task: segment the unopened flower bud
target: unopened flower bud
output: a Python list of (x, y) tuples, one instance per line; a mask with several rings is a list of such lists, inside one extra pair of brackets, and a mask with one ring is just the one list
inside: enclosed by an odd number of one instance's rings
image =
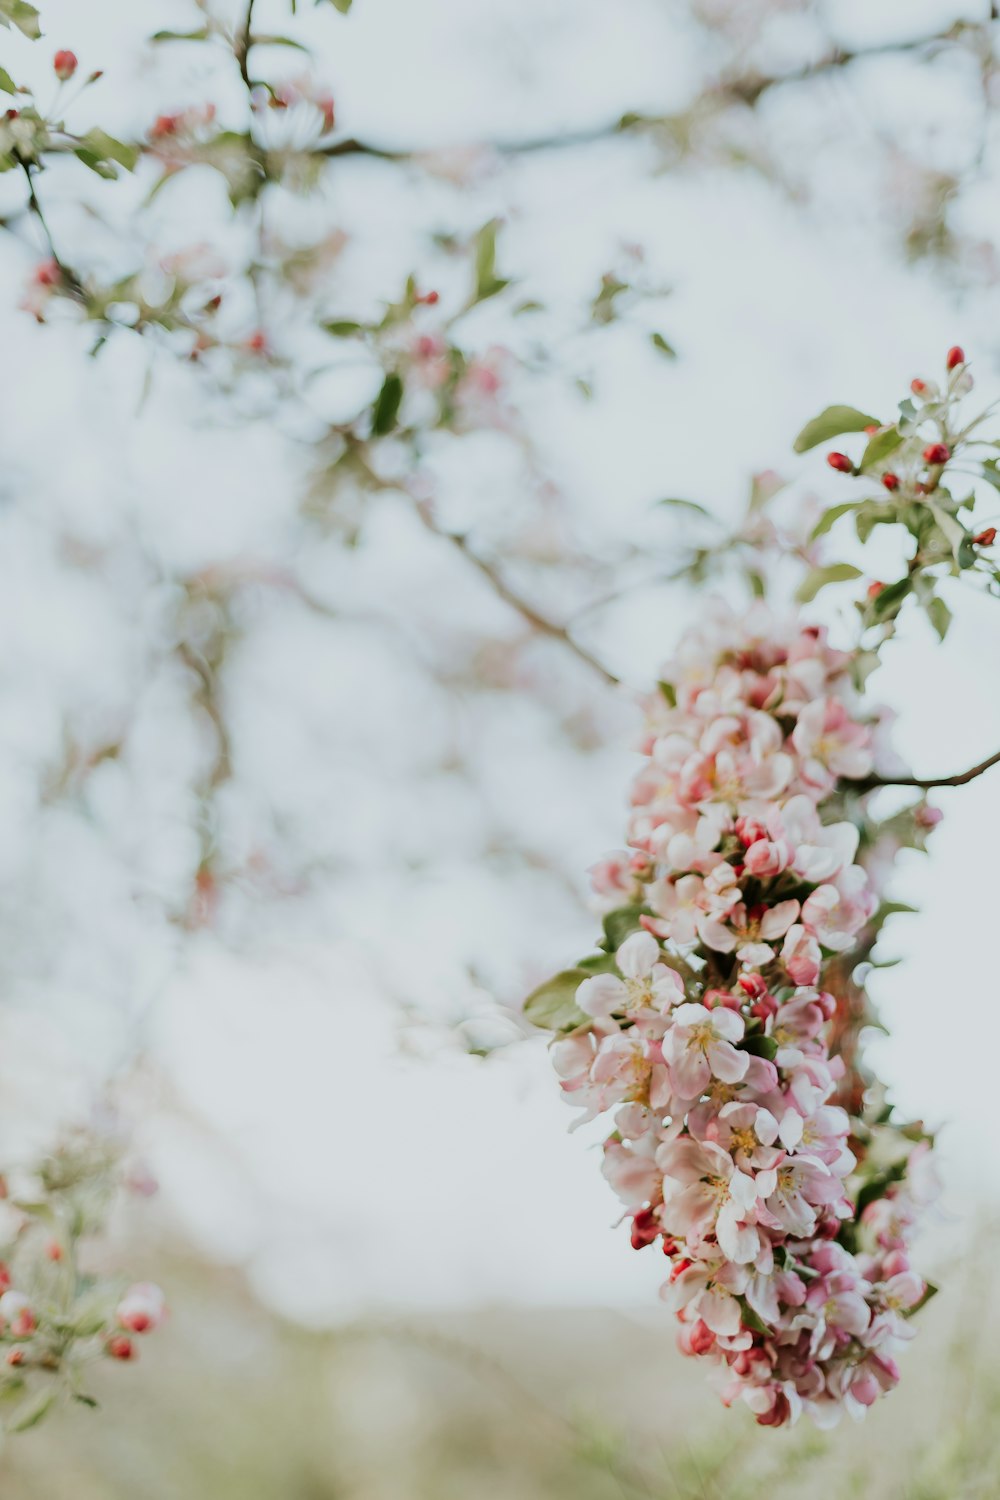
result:
[(75, 54), (69, 50), (60, 50), (55, 53), (53, 60), (53, 69), (59, 81), (67, 81), (73, 77), (78, 65), (78, 60)]
[(924, 459), (929, 465), (938, 466), (946, 464), (951, 456), (950, 449), (942, 441), (928, 445), (924, 450), (923, 455)]
[(899, 476), (892, 472), (888, 472), (882, 476), (881, 482), (884, 488), (891, 492), (898, 490), (900, 483)]
[(997, 536), (997, 528), (991, 526), (978, 533), (972, 537), (972, 541), (975, 545), (984, 546), (992, 546)]
[(946, 366), (949, 371), (952, 371), (965, 363), (965, 356), (964, 351), (961, 346), (952, 346), (949, 350), (946, 357)]
[(834, 451), (828, 454), (826, 460), (828, 465), (833, 469), (839, 472), (852, 474), (855, 472), (853, 463), (847, 455), (841, 452)]

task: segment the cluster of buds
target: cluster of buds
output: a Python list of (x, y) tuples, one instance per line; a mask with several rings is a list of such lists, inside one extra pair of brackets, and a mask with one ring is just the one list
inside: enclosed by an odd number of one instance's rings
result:
[(63, 1394), (92, 1406), (84, 1385), (87, 1369), (100, 1359), (131, 1361), (137, 1356), (137, 1339), (159, 1327), (167, 1314), (162, 1291), (151, 1283), (128, 1284), (124, 1279), (90, 1273), (84, 1263), (85, 1242), (102, 1227), (117, 1175), (115, 1154), (103, 1143), (83, 1134), (65, 1143), (35, 1170), (10, 1182), (4, 1181), (0, 1203), (0, 1391), (8, 1430), (19, 1431), (36, 1424)]
[(604, 1173), (626, 1207), (634, 1248), (658, 1244), (670, 1265), (665, 1293), (677, 1308), (682, 1351), (720, 1366), (724, 1401), (742, 1400), (763, 1425), (784, 1425), (805, 1411), (821, 1426), (863, 1411), (898, 1380), (896, 1353), (912, 1332), (907, 1318), (930, 1291), (908, 1262), (909, 1235), (931, 1193), (930, 1143), (922, 1129), (851, 1116), (855, 1091), (838, 1044), (844, 995), (879, 904), (858, 858), (859, 826), (838, 814), (848, 786), (857, 805), (872, 771), (875, 718), (862, 712), (850, 682), (851, 655), (832, 649), (819, 627), (776, 621), (761, 606), (742, 621), (727, 613), (686, 636), (648, 707), (642, 766), (632, 788), (627, 850), (608, 856), (592, 873), (605, 914), (605, 949), (534, 993), (526, 1012), (559, 1030), (550, 1052), (565, 1098), (589, 1119), (614, 1109), (614, 1129), (604, 1146)]

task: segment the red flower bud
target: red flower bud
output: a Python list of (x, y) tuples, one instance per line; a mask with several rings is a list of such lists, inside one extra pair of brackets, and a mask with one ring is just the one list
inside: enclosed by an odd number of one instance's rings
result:
[(959, 346), (954, 346), (949, 349), (946, 358), (946, 367), (950, 372), (965, 363), (965, 357), (964, 350)]
[(992, 546), (997, 536), (997, 527), (989, 527), (980, 532), (972, 537), (972, 542), (977, 545), (984, 546)]
[(912, 393), (919, 396), (923, 394), (927, 388), (926, 382), (918, 378), (914, 378), (909, 385)]
[(6, 1354), (5, 1359), (8, 1366), (16, 1367), (22, 1364), (24, 1360), (24, 1350), (17, 1348), (12, 1348)]
[(894, 492), (899, 488), (900, 481), (898, 476), (894, 472), (889, 472), (882, 476), (881, 483), (887, 491)]
[(660, 1226), (652, 1209), (648, 1208), (640, 1210), (634, 1215), (631, 1230), (631, 1244), (633, 1249), (640, 1249), (654, 1242), (660, 1234)]
[(854, 465), (848, 456), (840, 452), (835, 452), (828, 453), (826, 461), (831, 468), (839, 472), (854, 474)]
[(78, 59), (72, 51), (66, 50), (60, 50), (55, 53), (53, 60), (53, 69), (59, 81), (68, 81), (74, 74), (78, 65)]
[(106, 1351), (110, 1357), (123, 1361), (129, 1361), (136, 1357), (136, 1350), (131, 1340), (123, 1335), (116, 1335), (109, 1338), (106, 1343)]
[(939, 466), (946, 464), (951, 456), (950, 449), (943, 443), (939, 442), (930, 444), (924, 449), (923, 456), (928, 465)]
[(879, 431), (878, 424), (867, 424), (863, 429), (864, 434), (869, 436), (873, 435)]
[(878, 580), (874, 580), (868, 585), (867, 592), (867, 598), (872, 599), (877, 598), (880, 593), (884, 590), (886, 586), (884, 582)]

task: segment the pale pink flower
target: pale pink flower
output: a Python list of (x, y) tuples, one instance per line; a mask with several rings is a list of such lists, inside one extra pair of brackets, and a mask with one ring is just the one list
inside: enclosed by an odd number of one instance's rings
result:
[(871, 735), (867, 728), (851, 719), (843, 703), (833, 697), (810, 702), (800, 711), (791, 741), (802, 759), (801, 776), (807, 784), (823, 792), (830, 790), (839, 777), (862, 778), (872, 771)]
[(801, 923), (788, 927), (780, 957), (791, 980), (797, 985), (813, 985), (819, 977), (822, 956), (818, 942)]
[(632, 1019), (657, 1018), (684, 1000), (684, 984), (677, 972), (660, 962), (661, 950), (656, 938), (646, 931), (639, 931), (630, 935), (616, 952), (616, 962), (622, 977), (606, 973), (594, 975), (581, 983), (576, 996), (577, 1006), (586, 1014), (599, 1019), (619, 1015)]
[(745, 1022), (739, 1014), (721, 1007), (711, 1011), (701, 1004), (684, 1003), (673, 1012), (674, 1023), (666, 1038), (664, 1051), (668, 1061), (675, 1092), (683, 1098), (694, 1099), (701, 1095), (713, 1077), (731, 1085), (743, 1078), (749, 1065), (749, 1054), (737, 1050), (735, 1044), (744, 1036)]

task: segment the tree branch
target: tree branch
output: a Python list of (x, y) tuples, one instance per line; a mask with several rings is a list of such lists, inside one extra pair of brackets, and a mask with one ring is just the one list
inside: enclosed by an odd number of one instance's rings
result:
[(242, 29), (236, 34), (234, 50), (241, 76), (248, 92), (252, 93), (253, 85), (249, 74), (248, 59), (250, 49), (252, 45), (252, 25), (255, 0), (248, 0)]
[[(724, 75), (705, 91), (722, 102), (740, 103), (753, 107), (769, 91), (841, 71), (854, 63), (877, 58), (921, 51), (959, 42), (964, 33), (985, 29), (997, 18), (1000, 5), (992, 5), (989, 20), (979, 24), (959, 22), (946, 29), (921, 36), (854, 49), (835, 48), (814, 62), (793, 70), (770, 74)], [(495, 141), (483, 143), (485, 147), (502, 155), (516, 156), (549, 150), (560, 150), (597, 143), (622, 135), (655, 130), (683, 120), (684, 115), (657, 115), (630, 113), (618, 119), (560, 134), (512, 141)], [(390, 162), (410, 161), (433, 152), (435, 148), (392, 148), (349, 137), (327, 147), (320, 153), (331, 158), (360, 155)]]
[(856, 789), (866, 792), (881, 787), (896, 786), (917, 788), (926, 790), (962, 786), (974, 780), (994, 766), (1000, 764), (1000, 750), (966, 771), (954, 775), (934, 778), (896, 777), (887, 777), (871, 776), (853, 784)]
[(575, 640), (566, 628), (545, 616), (506, 583), (502, 576), (491, 562), (476, 552), (465, 535), (448, 531), (437, 524), (428, 506), (417, 502), (415, 507), (417, 515), (427, 529), (435, 536), (450, 543), (489, 583), (495, 594), (512, 609), (516, 610), (533, 630), (560, 642), (610, 685), (618, 685), (620, 680), (584, 647)]

